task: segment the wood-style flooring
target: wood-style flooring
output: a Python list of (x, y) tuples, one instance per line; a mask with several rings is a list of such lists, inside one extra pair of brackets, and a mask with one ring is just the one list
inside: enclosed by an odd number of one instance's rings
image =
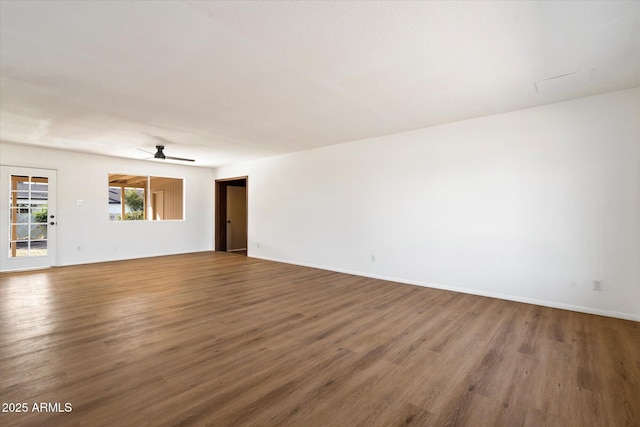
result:
[(200, 253), (0, 274), (0, 399), (4, 411), (26, 402), (27, 413), (0, 412), (1, 426), (170, 426), (174, 425), (247, 426), (631, 426), (640, 426), (640, 323), (365, 278), (217, 252)]

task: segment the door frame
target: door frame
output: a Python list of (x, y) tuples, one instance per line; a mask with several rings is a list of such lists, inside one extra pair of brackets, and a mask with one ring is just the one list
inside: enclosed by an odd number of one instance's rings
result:
[[(0, 271), (26, 270), (30, 269), (45, 268), (57, 265), (56, 251), (57, 247), (56, 239), (58, 221), (56, 207), (57, 170), (53, 169), (27, 167), (7, 165), (0, 165), (0, 208), (0, 262)], [(19, 257), (15, 258), (9, 257), (10, 218), (9, 211), (9, 196), (11, 189), (11, 175), (46, 176), (48, 180), (48, 196), (47, 205), (48, 215), (47, 222), (53, 224), (47, 227), (47, 256)]]
[(227, 252), (227, 187), (239, 181), (243, 181), (247, 191), (246, 192), (247, 220), (245, 226), (247, 230), (247, 242), (248, 240), (248, 176), (241, 176), (237, 177), (220, 179), (215, 179), (215, 208), (214, 229), (215, 233), (214, 240), (214, 250)]

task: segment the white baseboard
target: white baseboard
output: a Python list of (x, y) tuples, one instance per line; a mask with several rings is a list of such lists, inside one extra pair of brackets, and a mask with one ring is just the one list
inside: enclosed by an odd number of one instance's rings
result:
[(640, 322), (640, 315), (636, 315), (628, 313), (601, 309), (557, 302), (517, 296), (446, 285), (411, 280), (350, 270), (323, 266), (307, 263), (284, 260), (250, 254), (250, 257), (271, 261), (308, 267), (371, 278), (419, 286), (445, 290), (512, 301), (578, 312)]

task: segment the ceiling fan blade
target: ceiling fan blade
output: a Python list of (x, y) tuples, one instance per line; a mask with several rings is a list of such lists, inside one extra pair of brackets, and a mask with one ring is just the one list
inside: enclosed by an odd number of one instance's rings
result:
[(175, 160), (182, 161), (195, 162), (195, 160), (193, 159), (181, 158), (177, 157), (165, 156), (165, 159)]

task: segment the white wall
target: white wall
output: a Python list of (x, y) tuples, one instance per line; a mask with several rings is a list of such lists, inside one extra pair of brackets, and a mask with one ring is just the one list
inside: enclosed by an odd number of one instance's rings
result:
[[(126, 159), (16, 145), (0, 142), (0, 163), (6, 165), (52, 169), (57, 170), (57, 265), (67, 265), (209, 250), (213, 250), (213, 175), (212, 170), (165, 163)], [(114, 222), (108, 220), (108, 176), (109, 172), (184, 178), (184, 191), (186, 202), (185, 221)], [(83, 206), (77, 206), (77, 200), (84, 200)]]
[[(640, 320), (640, 89), (636, 88), (577, 100), (281, 156), (217, 169), (216, 179), (249, 175), (249, 256), (253, 256), (411, 283)], [(592, 280), (604, 280), (603, 292), (592, 291)]]

